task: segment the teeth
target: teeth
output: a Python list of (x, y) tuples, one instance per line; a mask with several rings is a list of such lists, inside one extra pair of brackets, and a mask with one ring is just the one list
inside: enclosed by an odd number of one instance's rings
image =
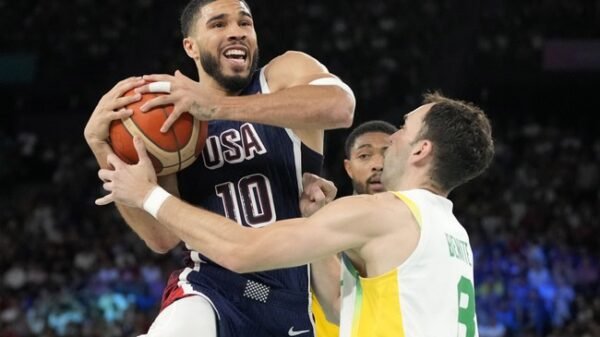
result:
[(227, 51), (226, 50), (225, 56), (239, 56), (244, 57), (246, 56), (246, 52), (242, 50), (238, 49), (231, 49)]

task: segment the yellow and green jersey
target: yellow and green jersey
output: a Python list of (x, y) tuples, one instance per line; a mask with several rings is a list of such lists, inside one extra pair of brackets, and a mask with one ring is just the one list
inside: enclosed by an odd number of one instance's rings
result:
[(315, 295), (313, 293), (312, 298), (312, 309), (315, 321), (315, 327), (316, 337), (339, 337), (339, 326), (335, 324), (328, 321), (322, 308)]
[(405, 261), (395, 268), (381, 275), (373, 277), (361, 277), (347, 256), (343, 254), (342, 263), (342, 303), (340, 319), (340, 337), (478, 337), (476, 320), (473, 278), (473, 258), (468, 236), (465, 230), (452, 213), (452, 201), (425, 190), (417, 189), (392, 193), (408, 206), (421, 229), (419, 241), (414, 251)]

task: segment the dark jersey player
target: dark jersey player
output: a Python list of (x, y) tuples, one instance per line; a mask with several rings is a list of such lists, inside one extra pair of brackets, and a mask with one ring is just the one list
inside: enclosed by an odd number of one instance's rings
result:
[[(87, 124), (85, 131), (86, 140), (102, 168), (108, 167), (106, 157), (112, 152), (107, 142), (110, 121), (128, 116), (132, 113), (123, 107), (130, 103), (139, 100), (141, 96), (121, 97), (126, 91), (138, 87), (138, 93), (161, 90), (169, 93), (145, 104), (144, 109), (163, 104), (174, 104), (174, 111), (163, 127), (165, 131), (180, 114), (187, 111), (199, 119), (209, 121), (209, 135), (203, 155), (192, 166), (176, 175), (160, 177), (159, 182), (165, 189), (191, 203), (225, 215), (244, 226), (261, 227), (273, 221), (297, 216), (302, 172), (319, 172), (323, 147), (323, 130), (349, 126), (352, 121), (355, 102), (351, 90), (314, 58), (299, 52), (287, 52), (275, 58), (259, 70), (257, 40), (249, 7), (243, 0), (194, 0), (189, 3), (182, 15), (183, 47), (196, 64), (200, 80), (196, 82), (178, 72), (173, 75), (153, 75), (123, 80), (102, 97)], [(313, 335), (312, 318), (310, 313), (309, 272), (307, 266), (262, 273), (237, 275), (218, 266), (194, 251), (187, 251), (186, 267), (173, 273), (164, 295), (163, 307), (147, 336), (262, 336)], [(165, 253), (181, 243), (180, 238), (159, 225), (153, 217), (138, 209), (117, 205), (120, 213), (132, 229), (156, 252)], [(317, 276), (330, 280), (327, 272), (320, 272)], [(317, 265), (321, 271), (328, 269)]]

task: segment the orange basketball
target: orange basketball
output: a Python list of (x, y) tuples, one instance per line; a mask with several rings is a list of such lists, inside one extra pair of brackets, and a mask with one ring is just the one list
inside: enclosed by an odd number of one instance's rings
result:
[[(143, 139), (146, 149), (158, 176), (177, 172), (189, 166), (201, 153), (206, 140), (208, 129), (208, 122), (196, 120), (190, 113), (183, 113), (165, 134), (160, 132), (160, 128), (173, 109), (173, 105), (156, 107), (146, 112), (139, 111), (141, 106), (147, 101), (164, 94), (160, 93), (145, 93), (139, 101), (126, 106), (134, 111), (130, 117), (120, 120), (116, 120), (111, 123), (109, 133), (111, 147), (118, 157), (130, 164), (138, 163), (138, 157), (133, 142), (133, 135), (138, 135)], [(135, 94), (133, 89), (124, 95), (129, 96)]]

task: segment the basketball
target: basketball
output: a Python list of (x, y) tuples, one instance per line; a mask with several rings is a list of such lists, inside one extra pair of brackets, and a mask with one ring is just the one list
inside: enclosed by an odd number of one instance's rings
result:
[[(126, 106), (134, 112), (129, 118), (112, 121), (109, 131), (109, 142), (116, 155), (122, 160), (129, 164), (134, 164), (138, 162), (138, 157), (133, 142), (133, 136), (138, 135), (143, 139), (146, 149), (158, 176), (165, 175), (177, 172), (191, 165), (201, 153), (206, 140), (208, 129), (208, 122), (196, 120), (190, 113), (184, 113), (180, 116), (166, 133), (160, 132), (160, 128), (167, 118), (173, 112), (173, 105), (156, 107), (143, 113), (139, 108), (147, 101), (164, 94), (160, 93), (144, 93), (141, 100)], [(129, 96), (136, 93), (131, 89), (124, 96)]]

